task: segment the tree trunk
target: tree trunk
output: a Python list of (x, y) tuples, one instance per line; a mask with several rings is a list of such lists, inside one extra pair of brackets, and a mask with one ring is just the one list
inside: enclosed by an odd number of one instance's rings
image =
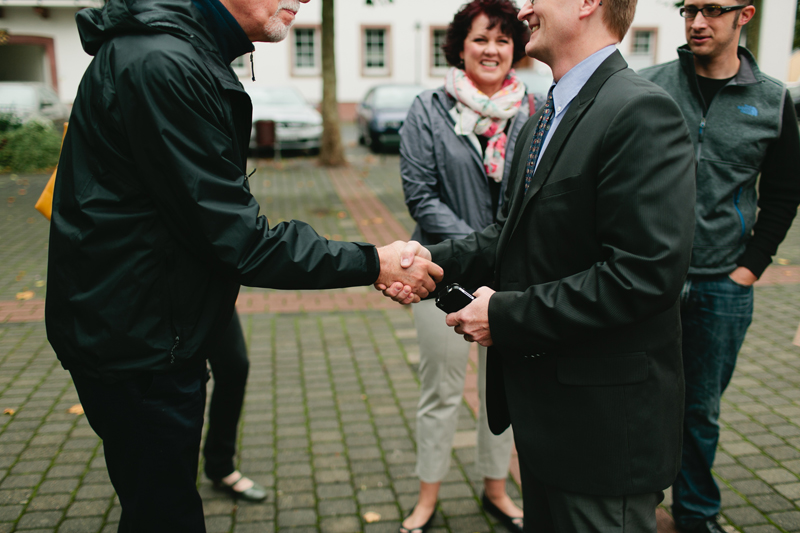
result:
[(336, 75), (334, 41), (334, 0), (322, 0), (322, 67), (323, 93), (321, 111), (323, 122), (323, 130), (319, 160), (320, 164), (326, 166), (341, 166), (347, 163), (344, 153), (341, 138), (336, 91)]
[(752, 20), (745, 26), (746, 42), (746, 46), (752, 53), (758, 62), (761, 22), (762, 18), (761, 13), (763, 4), (762, 0), (754, 0), (753, 4), (756, 8), (756, 13)]

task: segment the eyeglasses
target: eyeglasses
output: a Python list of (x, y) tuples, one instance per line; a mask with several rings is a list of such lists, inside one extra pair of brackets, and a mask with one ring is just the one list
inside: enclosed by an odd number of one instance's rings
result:
[(731, 11), (742, 9), (747, 5), (738, 5), (730, 6), (710, 5), (706, 5), (701, 8), (694, 6), (681, 7), (679, 12), (682, 17), (688, 19), (692, 19), (696, 17), (699, 11), (701, 12), (705, 18), (715, 18)]

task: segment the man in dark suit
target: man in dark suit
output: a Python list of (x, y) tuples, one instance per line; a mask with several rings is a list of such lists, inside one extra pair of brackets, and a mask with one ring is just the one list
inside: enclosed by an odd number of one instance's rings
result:
[(552, 67), (555, 81), (546, 106), (526, 124), (518, 139), (504, 211), (499, 223), (464, 239), (431, 246), (433, 260), (445, 269), (444, 284), (458, 282), (478, 296), (471, 304), (445, 320), (467, 339), (489, 347), (486, 396), (491, 428), (498, 433), (512, 423), (520, 459), (526, 531), (656, 531), (655, 509), (679, 470), (684, 393), (680, 345), (679, 295), (688, 267), (694, 227), (694, 159), (690, 137), (679, 108), (663, 90), (630, 71), (615, 46), (628, 29), (635, 10), (636, 0), (537, 0), (522, 7), (519, 15), (533, 30), (525, 52)]

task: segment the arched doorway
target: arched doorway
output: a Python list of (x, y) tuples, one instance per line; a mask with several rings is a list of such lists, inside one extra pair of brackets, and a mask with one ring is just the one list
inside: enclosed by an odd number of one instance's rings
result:
[(58, 86), (54, 47), (54, 42), (52, 38), (36, 36), (16, 35), (8, 33), (0, 37), (0, 81), (26, 81), (45, 82), (58, 92)]

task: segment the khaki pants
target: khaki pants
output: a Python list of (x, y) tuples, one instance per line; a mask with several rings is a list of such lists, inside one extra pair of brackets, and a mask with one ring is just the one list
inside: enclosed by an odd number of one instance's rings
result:
[[(449, 469), (453, 442), (458, 419), (458, 411), (462, 401), (470, 344), (445, 324), (445, 313), (437, 308), (431, 299), (412, 306), (420, 350), (420, 362), (419, 373), (421, 390), (417, 413), (417, 463), (416, 472), (422, 482), (438, 483), (446, 476)], [(513, 438), (510, 428), (498, 437), (489, 430), (485, 404), (486, 347), (479, 347), (479, 363), (478, 382), (480, 405), (477, 427), (477, 446), (476, 471), (482, 478), (505, 479), (508, 475)]]

